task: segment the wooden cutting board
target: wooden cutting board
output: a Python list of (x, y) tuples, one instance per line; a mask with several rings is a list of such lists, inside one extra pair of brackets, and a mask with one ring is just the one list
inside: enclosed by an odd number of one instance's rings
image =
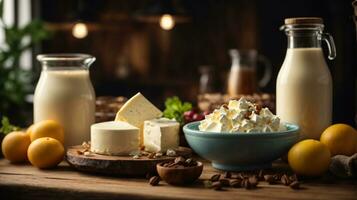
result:
[[(135, 159), (131, 156), (111, 156), (103, 155), (92, 153), (89, 155), (83, 155), (84, 147), (82, 146), (74, 146), (68, 148), (66, 155), (66, 159), (69, 164), (76, 169), (80, 171), (91, 173), (96, 173), (112, 175), (125, 176), (144, 176), (149, 173), (156, 174), (156, 164), (166, 161), (174, 160), (175, 157), (166, 156), (162, 156), (157, 158), (149, 158), (146, 156), (142, 156), (138, 159)], [(192, 152), (191, 148), (183, 147), (179, 147), (176, 151), (177, 156), (182, 156), (187, 157), (191, 156)]]

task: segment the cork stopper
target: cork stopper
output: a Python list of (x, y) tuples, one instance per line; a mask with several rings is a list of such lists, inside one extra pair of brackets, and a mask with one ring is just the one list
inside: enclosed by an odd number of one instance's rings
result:
[(304, 24), (323, 24), (323, 20), (322, 18), (314, 17), (299, 17), (297, 18), (287, 18), (284, 20), (285, 24), (285, 25), (289, 25)]

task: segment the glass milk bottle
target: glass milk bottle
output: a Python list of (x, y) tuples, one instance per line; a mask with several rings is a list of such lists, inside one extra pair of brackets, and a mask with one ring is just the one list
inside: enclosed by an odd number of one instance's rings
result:
[(42, 72), (34, 94), (34, 123), (49, 119), (57, 121), (64, 127), (65, 147), (82, 144), (83, 141), (89, 141), (90, 133), (90, 125), (94, 123), (95, 117), (95, 93), (90, 80), (89, 73), (89, 66), (95, 61), (95, 57), (84, 54), (44, 54), (36, 56), (42, 65)]
[(300, 128), (300, 139), (319, 139), (323, 131), (331, 124), (332, 118), (332, 79), (321, 48), (321, 41), (326, 41), (329, 52), (328, 58), (333, 60), (336, 56), (336, 51), (332, 36), (323, 32), (324, 27), (322, 18), (291, 18), (285, 19), (285, 23), (280, 30), (284, 30), (288, 38), (288, 47), (285, 59), (278, 75), (276, 87), (276, 93), (277, 113), (283, 121), (299, 124)]

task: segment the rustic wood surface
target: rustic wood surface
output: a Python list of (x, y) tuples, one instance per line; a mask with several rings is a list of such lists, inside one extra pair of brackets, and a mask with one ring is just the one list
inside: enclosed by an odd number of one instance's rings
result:
[(101, 176), (83, 173), (73, 170), (67, 163), (62, 162), (58, 168), (49, 170), (40, 170), (28, 164), (16, 165), (10, 164), (6, 159), (0, 159), (0, 199), (82, 199), (86, 200), (97, 199), (221, 199), (306, 199), (313, 200), (324, 199), (357, 199), (357, 180), (341, 181), (312, 180), (302, 182), (303, 189), (299, 190), (293, 190), (285, 186), (279, 185), (269, 185), (264, 182), (260, 182), (258, 189), (252, 190), (247, 190), (240, 188), (235, 189), (230, 188), (225, 191), (216, 191), (209, 189), (203, 187), (202, 180), (208, 178), (213, 174), (219, 172), (211, 167), (209, 163), (205, 162), (204, 172), (201, 176), (200, 181), (193, 185), (184, 187), (178, 187), (170, 186), (163, 182), (158, 186), (150, 186), (145, 179), (126, 178), (120, 177)]
[[(71, 147), (67, 150), (66, 157), (69, 164), (78, 170), (87, 172), (108, 174), (113, 175), (141, 176), (144, 176), (148, 173), (152, 173), (156, 172), (156, 164), (161, 163), (159, 162), (174, 160), (175, 157), (166, 156), (162, 156), (157, 158), (149, 158), (146, 156), (142, 156), (138, 159), (135, 159), (131, 156), (115, 156), (101, 155), (93, 153), (87, 156), (79, 152), (84, 152), (84, 148), (80, 145)], [(191, 156), (192, 152), (191, 148), (183, 147), (179, 147), (176, 151), (176, 155), (187, 157)]]

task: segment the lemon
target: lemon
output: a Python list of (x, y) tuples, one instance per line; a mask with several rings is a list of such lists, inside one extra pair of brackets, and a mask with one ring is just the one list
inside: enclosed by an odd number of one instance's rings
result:
[(12, 162), (22, 162), (27, 160), (27, 150), (31, 142), (30, 139), (29, 135), (24, 132), (19, 131), (15, 131), (8, 134), (7, 134), (3, 140), (2, 145), (2, 151), (5, 158)]
[(30, 128), (30, 134), (31, 142), (32, 142), (39, 138), (46, 137), (50, 137), (56, 139), (62, 143), (63, 145), (64, 141), (64, 131), (62, 126), (57, 122), (53, 120), (47, 120), (36, 123), (31, 127)]
[(32, 129), (34, 125), (33, 123), (32, 125), (27, 128), (26, 133), (27, 134), (30, 136), (32, 131)]
[(326, 145), (325, 145), (319, 141), (311, 139), (307, 139), (297, 143), (289, 150), (288, 155), (288, 161), (290, 166), (294, 172), (300, 175), (309, 176), (319, 176), (325, 173), (328, 169), (330, 162), (330, 152)]
[(326, 145), (329, 149), (332, 155), (345, 155), (350, 156), (356, 152), (357, 144), (357, 134), (356, 130), (352, 127), (348, 125), (344, 124), (334, 124), (327, 128), (322, 134), (320, 138), (320, 141)]
[(48, 137), (43, 137), (38, 139), (37, 139), (31, 143), (28, 149), (27, 154), (29, 160), (31, 164), (39, 168), (51, 168), (56, 166), (63, 160), (64, 154), (64, 148), (62, 144), (62, 143), (55, 139)]

